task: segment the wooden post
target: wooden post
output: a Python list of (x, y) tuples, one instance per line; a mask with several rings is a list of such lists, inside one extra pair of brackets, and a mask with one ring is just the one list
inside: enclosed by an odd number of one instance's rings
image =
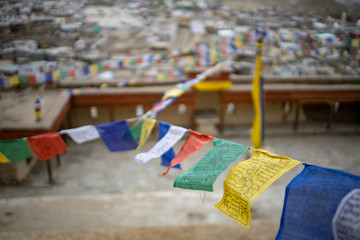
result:
[(335, 103), (330, 103), (329, 106), (329, 112), (326, 128), (329, 129), (330, 129), (333, 116), (334, 104)]
[(52, 175), (52, 172), (50, 159), (49, 158), (46, 162), (49, 179), (49, 181), (52, 185), (54, 183)]
[(57, 164), (58, 168), (61, 164), (60, 155), (56, 155)]
[(293, 130), (297, 130), (298, 128), (299, 121), (300, 109), (300, 102), (296, 102), (295, 117), (293, 126)]

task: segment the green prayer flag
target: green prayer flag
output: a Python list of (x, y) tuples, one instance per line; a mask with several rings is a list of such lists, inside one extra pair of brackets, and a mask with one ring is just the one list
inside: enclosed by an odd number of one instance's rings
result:
[(20, 83), (21, 85), (29, 83), (28, 82), (28, 77), (26, 76), (21, 76), (19, 77)]
[(63, 79), (68, 78), (68, 71), (67, 70), (63, 70), (61, 71), (60, 72), (60, 78)]
[(26, 140), (22, 139), (14, 139), (16, 140), (11, 140), (1, 141), (0, 144), (0, 151), (10, 162), (14, 164), (33, 156), (33, 154), (29, 147), (29, 146)]
[(200, 190), (208, 191), (213, 192), (213, 184), (221, 173), (227, 169), (229, 165), (238, 159), (248, 148), (248, 147), (229, 141), (221, 139), (214, 138), (213, 142), (214, 148), (212, 149), (186, 173), (182, 174), (175, 179), (174, 186), (175, 187), (187, 189)]
[(130, 128), (130, 132), (132, 136), (136, 142), (139, 142), (141, 134), (141, 131), (144, 121), (143, 119), (142, 121), (136, 124)]
[(98, 64), (98, 72), (100, 72), (104, 71), (104, 65), (102, 64)]

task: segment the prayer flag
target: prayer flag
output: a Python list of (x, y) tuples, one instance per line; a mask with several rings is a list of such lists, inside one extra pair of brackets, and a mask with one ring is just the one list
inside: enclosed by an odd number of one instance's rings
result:
[(221, 173), (226, 170), (226, 168), (240, 157), (248, 148), (247, 147), (230, 141), (214, 138), (212, 142), (213, 142), (214, 148), (209, 151), (202, 159), (193, 166), (190, 170), (176, 178), (174, 183), (174, 187), (189, 189), (209, 191), (212, 192), (213, 190), (213, 184)]
[(103, 141), (110, 151), (123, 151), (136, 149), (136, 148), (138, 144), (137, 143), (132, 136), (127, 123), (126, 121), (116, 121), (118, 122), (113, 122), (101, 124), (97, 125), (96, 127)]
[(63, 79), (68, 78), (68, 70), (64, 70), (60, 71), (60, 78)]
[(98, 72), (98, 65), (97, 64), (93, 64), (91, 65), (90, 66), (90, 74), (97, 74)]
[(11, 140), (1, 141), (0, 144), (0, 151), (10, 162), (15, 164), (16, 163), (26, 159), (33, 156), (33, 154), (30, 149), (28, 143), (23, 139), (14, 139), (16, 140)]
[(164, 97), (163, 95), (162, 100), (165, 100), (172, 97), (176, 97), (175, 98), (180, 96), (191, 87), (187, 86), (185, 87), (187, 88), (173, 88), (165, 92)]
[[(167, 167), (169, 167), (170, 163), (175, 156), (176, 155), (174, 150), (175, 149), (171, 148), (161, 156), (161, 165)], [(159, 135), (158, 139), (161, 140), (167, 133), (171, 125), (167, 123), (159, 121)], [(180, 165), (176, 165), (175, 168), (177, 168), (181, 169)]]
[(155, 119), (151, 119), (145, 118), (143, 124), (142, 123), (141, 133), (138, 146), (135, 151), (136, 153), (140, 148), (142, 146), (143, 146), (149, 137), (155, 125), (156, 121)]
[(11, 76), (10, 79), (10, 85), (13, 86), (21, 84), (20, 83), (20, 81), (19, 76), (15, 75), (16, 76)]
[(36, 84), (36, 79), (35, 75), (29, 75), (28, 78), (28, 83), (31, 84)]
[(138, 142), (140, 141), (141, 131), (144, 121), (143, 120), (138, 123), (137, 123), (131, 127), (130, 128), (130, 132), (135, 141)]
[(187, 158), (191, 156), (192, 155), (209, 142), (213, 140), (213, 137), (209, 135), (199, 133), (190, 129), (189, 130), (190, 134), (188, 138), (177, 155), (172, 159), (166, 172), (163, 173), (163, 176), (167, 174), (171, 168), (179, 164)]
[(60, 76), (60, 71), (58, 70), (56, 70), (52, 72), (53, 78), (53, 80), (58, 80)]
[(332, 227), (333, 235), (335, 240), (345, 239), (360, 240), (360, 188), (353, 190), (344, 197), (341, 201), (338, 207), (332, 220)]
[(156, 113), (154, 114), (158, 114), (164, 110), (171, 104), (175, 101), (175, 98), (166, 98), (168, 99), (164, 100), (154, 103), (152, 109), (149, 111)]
[(260, 149), (255, 149), (251, 158), (238, 164), (237, 166), (233, 168), (224, 182), (224, 192), (222, 200), (214, 206), (231, 218), (245, 227), (249, 229), (251, 222), (251, 217), (250, 204), (255, 198), (259, 196), (274, 182), (285, 173), (301, 162), (290, 158), (276, 155)]
[(118, 67), (120, 68), (124, 66), (122, 65), (124, 65), (122, 60), (118, 61)]
[(100, 136), (95, 126), (91, 125), (88, 125), (80, 127), (71, 129), (63, 130), (60, 131), (60, 134), (68, 134), (72, 139), (74, 141), (79, 144), (90, 141), (100, 138)]
[(0, 87), (4, 87), (4, 79), (0, 78)]
[(98, 66), (98, 72), (100, 72), (104, 71), (104, 66), (105, 65), (101, 64), (96, 65)]
[(88, 66), (86, 66), (82, 68), (84, 75), (89, 75), (90, 74), (90, 70)]
[(172, 146), (176, 144), (187, 131), (187, 129), (180, 127), (171, 125), (169, 130), (165, 136), (158, 142), (157, 142), (153, 148), (149, 151), (145, 153), (140, 153), (135, 156), (135, 161), (141, 165), (145, 165), (151, 159), (159, 157), (169, 150)]
[(19, 79), (21, 85), (27, 84), (28, 82), (28, 77), (26, 76), (20, 76)]
[(254, 110), (254, 119), (252, 127), (251, 137), (253, 144), (255, 148), (259, 148), (261, 147), (264, 135), (264, 110), (263, 87), (261, 74), (262, 70), (261, 71), (262, 66), (261, 65), (261, 49), (262, 44), (258, 42), (258, 53), (256, 59), (256, 69), (253, 81), (252, 89), (251, 93), (253, 102)]
[(59, 133), (44, 133), (46, 134), (42, 134), (30, 137), (27, 138), (27, 141), (32, 152), (41, 160), (48, 160), (53, 157), (59, 154), (66, 152), (68, 149), (65, 143), (62, 139)]
[(279, 230), (276, 239), (333, 239), (332, 226), (332, 220), (339, 204), (346, 194), (353, 190), (360, 187), (360, 176), (353, 175), (342, 171), (305, 164), (305, 169), (291, 181), (286, 188), (284, 204)]
[(9, 163), (10, 162), (0, 151), (0, 163)]
[(37, 72), (35, 73), (36, 83), (44, 83), (46, 79), (46, 77), (44, 73), (40, 72)]

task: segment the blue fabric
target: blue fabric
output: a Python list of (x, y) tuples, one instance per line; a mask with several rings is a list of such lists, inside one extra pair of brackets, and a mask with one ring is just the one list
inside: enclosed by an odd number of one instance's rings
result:
[[(162, 166), (169, 167), (171, 161), (175, 156), (176, 155), (174, 149), (172, 148), (170, 148), (167, 152), (163, 154), (161, 158), (162, 158), (161, 164)], [(170, 126), (170, 124), (164, 122), (158, 121), (159, 123), (159, 140), (163, 138), (169, 130)], [(177, 168), (181, 169), (181, 168), (180, 164), (177, 165), (172, 168)]]
[(123, 67), (123, 61), (118, 61), (118, 66), (119, 68)]
[(110, 151), (123, 151), (136, 149), (138, 145), (137, 143), (132, 136), (127, 123), (126, 121), (116, 121), (118, 122), (113, 122), (102, 124), (96, 125), (96, 127), (103, 141)]
[(45, 78), (46, 82), (52, 82), (53, 80), (53, 76), (52, 72), (49, 72), (45, 73)]
[(0, 87), (4, 87), (4, 81), (1, 77), (0, 80)]
[(90, 68), (87, 66), (82, 68), (84, 75), (89, 75), (90, 73)]
[(360, 187), (360, 177), (342, 171), (305, 164), (305, 167), (302, 172), (291, 181), (286, 188), (285, 198), (280, 227), (276, 239), (333, 239), (332, 228), (332, 219), (340, 202), (345, 195), (354, 189)]

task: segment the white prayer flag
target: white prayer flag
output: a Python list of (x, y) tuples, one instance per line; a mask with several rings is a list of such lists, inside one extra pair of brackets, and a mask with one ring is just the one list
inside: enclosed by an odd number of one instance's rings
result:
[(144, 165), (150, 160), (161, 156), (177, 143), (188, 130), (184, 128), (176, 126), (171, 125), (169, 130), (163, 138), (154, 145), (154, 147), (147, 152), (145, 153), (140, 153), (135, 156), (135, 161), (140, 164)]
[(100, 138), (100, 136), (95, 126), (91, 125), (87, 125), (77, 128), (69, 129), (60, 131), (60, 134), (68, 134), (72, 139), (74, 141), (79, 144), (81, 144), (85, 142), (94, 140)]

